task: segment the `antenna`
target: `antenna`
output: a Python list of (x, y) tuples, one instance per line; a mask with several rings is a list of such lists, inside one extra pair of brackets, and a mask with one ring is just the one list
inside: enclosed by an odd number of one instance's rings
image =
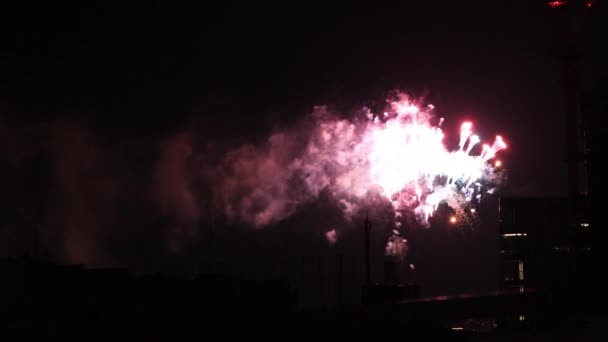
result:
[(371, 276), (370, 272), (371, 270), (370, 247), (370, 243), (371, 223), (368, 218), (368, 214), (366, 211), (366, 217), (364, 222), (365, 250), (365, 263), (366, 281), (366, 285), (369, 286), (371, 285)]

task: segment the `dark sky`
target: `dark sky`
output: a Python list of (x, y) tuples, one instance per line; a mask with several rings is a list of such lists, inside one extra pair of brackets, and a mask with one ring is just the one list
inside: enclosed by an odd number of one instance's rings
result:
[[(5, 5), (0, 14), (0, 96), (5, 172), (4, 201), (22, 209), (9, 210), (17, 221), (38, 222), (52, 254), (75, 261), (131, 266), (148, 270), (189, 262), (165, 249), (158, 219), (151, 212), (159, 210), (147, 201), (146, 183), (154, 178), (153, 166), (161, 158), (158, 146), (183, 132), (196, 135), (198, 144), (259, 141), (273, 128), (293, 122), (319, 104), (327, 104), (346, 111), (380, 102), (388, 90), (399, 89), (427, 99), (446, 120), (446, 132), (455, 132), (462, 119), (473, 119), (480, 132), (504, 134), (510, 146), (504, 157), (510, 178), (504, 193), (532, 195), (560, 195), (565, 193), (564, 118), (560, 94), (560, 67), (552, 53), (555, 38), (550, 11), (544, 1), (404, 1), (394, 4), (328, 4), (324, 1), (265, 5), (255, 2), (176, 5), (173, 1), (150, 1), (141, 3), (81, 2)], [(423, 281), (431, 293), (491, 289), (496, 277), (494, 260), (496, 227), (490, 215), (480, 233), (447, 238), (440, 228), (421, 239), (418, 258), (438, 260), (436, 264), (421, 261)], [(606, 75), (601, 53), (592, 46), (599, 35), (592, 26), (585, 42), (584, 87), (591, 87)], [(69, 253), (63, 250), (70, 240), (112, 241), (104, 251), (89, 251), (95, 243), (81, 244)], [(271, 238), (272, 232), (242, 232), (234, 240)], [(113, 191), (130, 194), (117, 210)], [(118, 230), (103, 228), (115, 225), (131, 227)], [(81, 233), (66, 232), (71, 224)], [(111, 202), (96, 199), (107, 195)], [(90, 199), (80, 208), (81, 198)]]

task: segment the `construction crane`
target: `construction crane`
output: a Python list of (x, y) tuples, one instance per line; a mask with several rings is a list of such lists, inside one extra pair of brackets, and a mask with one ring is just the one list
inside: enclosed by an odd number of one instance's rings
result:
[(568, 167), (568, 192), (571, 197), (583, 196), (589, 194), (589, 168), (588, 133), (583, 123), (580, 107), (579, 80), (579, 63), (580, 59), (579, 48), (579, 37), (583, 33), (586, 20), (589, 13), (595, 6), (595, 0), (577, 0), (561, 1), (555, 0), (547, 3), (554, 16), (556, 28), (558, 29), (558, 51), (562, 67), (565, 95), (566, 127), (567, 154), (566, 159)]

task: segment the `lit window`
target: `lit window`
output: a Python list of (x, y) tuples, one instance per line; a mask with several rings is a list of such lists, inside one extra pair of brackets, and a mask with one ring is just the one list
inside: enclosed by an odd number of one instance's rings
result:
[(582, 222), (584, 223), (580, 223), (580, 226), (586, 228), (590, 226), (590, 224), (586, 222)]
[(510, 237), (520, 237), (525, 236), (523, 237), (527, 236), (527, 233), (504, 233), (506, 234), (502, 234), (502, 236), (507, 238)]
[(525, 315), (519, 315), (519, 319), (520, 321), (524, 321), (525, 319)]
[(519, 263), (518, 267), (519, 275), (519, 280), (524, 280), (524, 264), (522, 260), (520, 260)]

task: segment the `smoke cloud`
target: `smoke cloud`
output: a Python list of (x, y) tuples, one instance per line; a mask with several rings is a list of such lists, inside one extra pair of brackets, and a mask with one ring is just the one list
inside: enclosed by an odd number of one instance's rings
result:
[[(499, 136), (493, 145), (481, 148), (478, 137), (472, 134), (470, 122), (463, 126), (460, 144), (455, 151), (448, 150), (442, 140), (441, 119), (434, 116), (432, 106), (422, 107), (401, 93), (387, 102), (386, 111), (377, 114), (366, 108), (347, 118), (340, 113), (333, 113), (325, 106), (315, 107), (311, 114), (292, 125), (274, 131), (260, 144), (244, 144), (231, 148), (222, 148), (192, 130), (183, 130), (156, 141), (131, 139), (111, 140), (84, 120), (50, 120), (38, 128), (36, 134), (48, 137), (34, 147), (48, 156), (51, 189), (44, 214), (48, 232), (47, 243), (68, 261), (98, 265), (116, 262), (110, 250), (115, 240), (134, 239), (133, 234), (161, 234), (156, 237), (169, 251), (180, 252), (199, 237), (199, 226), (208, 219), (223, 218), (229, 224), (249, 225), (258, 229), (290, 218), (301, 208), (323, 198), (337, 205), (347, 221), (363, 209), (369, 210), (379, 206), (392, 208), (392, 228), (398, 232), (403, 221), (413, 217), (420, 225), (426, 225), (440, 203), (445, 203), (458, 212), (463, 212), (490, 192), (503, 178), (488, 161), (506, 145)], [(6, 140), (14, 160), (25, 159), (32, 147), (24, 148), (17, 154), (14, 141)], [(140, 229), (157, 216), (163, 217), (160, 228)], [(341, 233), (334, 228), (325, 237), (333, 245)], [(401, 238), (395, 246), (406, 246)]]
[(202, 214), (192, 182), (192, 174), (188, 163), (193, 154), (193, 146), (190, 137), (185, 134), (181, 134), (161, 143), (160, 159), (155, 168), (154, 176), (156, 201), (162, 214), (173, 218), (170, 229), (169, 247), (174, 251), (178, 251), (182, 249), (185, 242), (196, 237), (197, 231), (197, 225)]
[[(499, 136), (493, 145), (485, 145), (477, 155), (473, 154), (480, 139), (471, 133), (472, 123), (464, 123), (458, 150), (449, 151), (442, 142), (443, 134), (438, 126), (432, 125), (432, 105), (423, 110), (404, 95), (399, 95), (395, 101), (389, 102), (389, 110), (378, 116), (365, 108), (355, 119), (347, 120), (329, 112), (326, 107), (316, 107), (311, 116), (293, 128), (272, 134), (263, 146), (245, 145), (227, 152), (211, 180), (215, 202), (222, 205), (224, 213), (229, 219), (260, 227), (285, 219), (294, 213), (298, 207), (317, 198), (322, 190), (328, 190), (335, 201), (340, 204), (347, 219), (363, 205), (369, 206), (370, 197), (381, 195), (394, 206), (397, 222), (405, 211), (415, 214), (420, 224), (428, 226), (428, 219), (442, 202), (460, 211), (481, 199), (482, 195), (491, 193), (501, 178), (487, 161), (494, 157), (495, 153), (506, 146)], [(401, 223), (395, 222), (397, 229)]]
[(75, 121), (57, 121), (49, 124), (49, 139), (48, 152), (52, 157), (52, 190), (49, 201), (48, 227), (53, 234), (53, 242), (62, 246), (63, 257), (68, 260), (93, 265), (106, 264), (111, 261), (106, 259), (107, 255), (103, 250), (105, 242), (112, 227), (118, 223), (116, 203), (121, 194), (121, 181), (113, 162), (111, 153), (103, 148), (102, 144), (88, 127)]

